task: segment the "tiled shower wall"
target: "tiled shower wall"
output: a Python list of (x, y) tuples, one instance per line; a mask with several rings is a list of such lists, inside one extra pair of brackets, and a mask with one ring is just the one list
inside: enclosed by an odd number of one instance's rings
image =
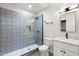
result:
[[(4, 8), (0, 8), (0, 55), (2, 55), (16, 50), (26, 47), (35, 43), (34, 34), (34, 23), (30, 22), (32, 21), (32, 17), (31, 16), (22, 14), (14, 11), (8, 10)], [(29, 30), (28, 24), (31, 28), (31, 30)]]

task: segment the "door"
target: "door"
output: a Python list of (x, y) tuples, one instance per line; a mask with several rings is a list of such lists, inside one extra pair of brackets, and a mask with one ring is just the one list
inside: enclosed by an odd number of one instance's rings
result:
[(54, 56), (63, 56), (63, 49), (59, 47), (55, 46), (54, 46), (53, 50)]
[(35, 31), (36, 29), (36, 44), (41, 45), (43, 44), (43, 15), (36, 17), (36, 22), (35, 20), (36, 26), (35, 24), (36, 27)]

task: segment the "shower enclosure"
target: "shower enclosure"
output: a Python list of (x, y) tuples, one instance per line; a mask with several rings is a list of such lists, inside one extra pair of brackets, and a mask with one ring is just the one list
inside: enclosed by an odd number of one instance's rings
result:
[(36, 22), (35, 26), (36, 24), (35, 28), (36, 26), (35, 31), (36, 31), (35, 34), (36, 32), (35, 38), (36, 36), (36, 42), (38, 45), (42, 45), (43, 43), (43, 15), (37, 17), (36, 18), (35, 24)]
[(17, 50), (21, 49), (25, 47), (27, 47), (34, 44), (42, 45), (43, 43), (43, 16), (42, 15), (35, 18), (32, 16), (27, 15), (17, 12), (13, 11), (0, 7), (0, 55), (3, 55)]

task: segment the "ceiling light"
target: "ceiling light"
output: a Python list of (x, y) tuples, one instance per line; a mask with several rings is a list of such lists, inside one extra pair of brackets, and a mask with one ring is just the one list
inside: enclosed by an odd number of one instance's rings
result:
[(32, 8), (32, 5), (30, 4), (29, 3), (28, 8)]
[(79, 5), (72, 5), (70, 8), (72, 9), (78, 6)]

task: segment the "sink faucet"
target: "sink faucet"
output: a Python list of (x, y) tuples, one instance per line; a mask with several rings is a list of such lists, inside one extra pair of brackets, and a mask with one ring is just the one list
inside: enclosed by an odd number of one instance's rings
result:
[(67, 32), (65, 36), (66, 38), (67, 40), (68, 38), (68, 34)]

